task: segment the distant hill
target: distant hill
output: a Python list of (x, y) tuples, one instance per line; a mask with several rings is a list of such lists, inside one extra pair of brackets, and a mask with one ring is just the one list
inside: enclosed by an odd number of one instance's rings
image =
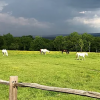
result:
[(100, 33), (88, 33), (96, 37), (100, 37)]
[[(55, 34), (57, 35), (53, 35), (43, 36), (43, 38), (50, 39), (54, 39), (58, 36), (68, 36), (70, 34)], [(93, 35), (95, 37), (100, 37), (100, 33), (87, 33)]]

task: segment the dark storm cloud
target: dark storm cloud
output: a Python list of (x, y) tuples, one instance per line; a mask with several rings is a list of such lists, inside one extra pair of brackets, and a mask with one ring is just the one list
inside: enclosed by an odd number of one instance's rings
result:
[(17, 17), (23, 16), (27, 18), (31, 18), (33, 17), (40, 20), (47, 21), (49, 20), (52, 21), (59, 19), (62, 19), (66, 17), (66, 14), (70, 12), (71, 11), (67, 10), (66, 6), (63, 8), (62, 9), (63, 3), (61, 5), (61, 2), (55, 2), (52, 0), (21, 0), (21, 3), (20, 0), (16, 0), (16, 1), (10, 4), (3, 9), (3, 12), (11, 11), (13, 12), (12, 16), (13, 15)]
[(70, 0), (69, 2), (70, 6), (78, 9), (80, 8), (81, 9), (91, 9), (100, 8), (100, 0)]
[(99, 6), (100, 4), (100, 0), (2, 0), (4, 1), (0, 2), (0, 34), (9, 32), (14, 35), (18, 34), (19, 35), (29, 35), (27, 34), (34, 35), (42, 35), (61, 34), (68, 34), (75, 31), (82, 33), (85, 32), (99, 32), (100, 30), (99, 31), (100, 25), (99, 27), (100, 21), (100, 17), (99, 19), (100, 14), (100, 10)]

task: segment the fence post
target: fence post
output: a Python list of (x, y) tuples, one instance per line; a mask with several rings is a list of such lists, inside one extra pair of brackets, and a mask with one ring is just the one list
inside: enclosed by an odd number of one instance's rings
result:
[(18, 76), (10, 76), (9, 85), (9, 100), (17, 100), (17, 86), (14, 85), (14, 83), (18, 83)]

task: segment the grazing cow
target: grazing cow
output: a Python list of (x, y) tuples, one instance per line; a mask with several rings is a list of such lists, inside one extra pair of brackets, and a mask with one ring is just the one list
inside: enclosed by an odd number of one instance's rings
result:
[(8, 56), (8, 53), (6, 49), (3, 49), (2, 51), (3, 55), (4, 57), (4, 55)]
[(62, 50), (62, 55), (64, 51), (65, 52), (67, 53), (65, 54), (69, 54), (69, 51), (67, 50)]
[(78, 60), (81, 55), (83, 57), (82, 60), (85, 59), (85, 55), (88, 56), (88, 53), (82, 52), (84, 53), (76, 53), (76, 57)]
[(46, 49), (40, 49), (40, 53), (42, 54), (42, 52), (45, 56), (47, 51), (48, 52), (50, 53), (50, 51)]

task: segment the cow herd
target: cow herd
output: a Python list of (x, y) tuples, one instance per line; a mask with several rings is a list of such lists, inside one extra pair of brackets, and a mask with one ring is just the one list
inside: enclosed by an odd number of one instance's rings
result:
[[(86, 52), (77, 52), (76, 55), (76, 59), (79, 59), (80, 61), (80, 55), (82, 58), (82, 60), (84, 60), (86, 55), (87, 57), (88, 55), (88, 53)], [(46, 52), (49, 52), (50, 54), (50, 51), (46, 49), (40, 49), (40, 54), (42, 54), (46, 55)], [(8, 53), (6, 49), (3, 49), (2, 51), (3, 57), (4, 55), (8, 56)], [(62, 51), (68, 53), (69, 55), (69, 51)]]

